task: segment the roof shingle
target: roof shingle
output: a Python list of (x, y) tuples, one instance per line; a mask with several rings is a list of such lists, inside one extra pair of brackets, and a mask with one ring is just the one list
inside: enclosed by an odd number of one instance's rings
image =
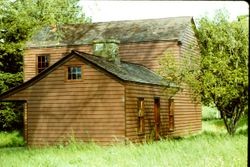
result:
[(45, 27), (39, 32), (27, 43), (27, 47), (43, 47), (71, 45), (90, 44), (97, 39), (114, 39), (118, 40), (122, 43), (133, 42), (149, 41), (168, 40), (181, 40), (182, 34), (187, 26), (190, 25), (193, 19), (191, 16), (185, 16), (181, 17), (175, 17), (156, 19), (136, 20), (124, 21), (120, 21), (104, 22), (89, 24), (91, 23), (85, 24), (63, 25), (55, 27)]
[(118, 65), (113, 62), (108, 61), (101, 57), (87, 54), (83, 52), (73, 51), (73, 52), (77, 54), (86, 60), (86, 59), (97, 66), (114, 75), (124, 81), (128, 81), (146, 84), (150, 84), (162, 86), (172, 87), (176, 87), (174, 84), (167, 81), (163, 79), (163, 78), (147, 68), (141, 65), (127, 62), (123, 61)]

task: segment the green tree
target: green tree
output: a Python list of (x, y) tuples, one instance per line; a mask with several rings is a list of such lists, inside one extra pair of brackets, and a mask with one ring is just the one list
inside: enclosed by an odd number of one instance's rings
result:
[[(86, 17), (83, 12), (82, 8), (78, 4), (79, 0), (9, 0), (0, 0), (0, 94), (7, 90), (23, 82), (22, 76), (23, 58), (23, 49), (25, 48), (25, 44), (30, 38), (36, 32), (43, 27), (52, 25), (55, 26), (62, 24), (67, 24), (82, 23), (91, 22), (90, 18)], [(6, 121), (6, 120), (10, 120), (10, 116), (14, 120), (9, 122), (22, 122), (22, 115), (17, 114), (20, 104), (8, 103), (1, 103), (0, 108), (0, 129), (6, 129), (3, 127), (9, 127), (11, 130), (11, 125), (6, 125)], [(20, 115), (17, 119), (16, 115)], [(5, 124), (1, 123), (1, 122), (5, 122)]]
[(227, 11), (219, 10), (211, 20), (206, 16), (199, 19), (197, 23), (196, 33), (198, 40), (198, 45), (201, 55), (199, 59), (190, 59), (190, 54), (185, 55), (181, 62), (177, 62), (167, 53), (161, 62), (160, 74), (166, 78), (179, 84), (183, 83), (187, 84), (193, 94), (193, 97), (201, 97), (202, 104), (211, 105), (215, 105), (220, 112), (227, 130), (230, 135), (235, 134), (238, 123), (243, 113), (248, 111), (248, 45), (249, 47), (248, 38), (249, 29), (248, 24), (248, 17), (241, 17), (236, 21), (229, 22)]

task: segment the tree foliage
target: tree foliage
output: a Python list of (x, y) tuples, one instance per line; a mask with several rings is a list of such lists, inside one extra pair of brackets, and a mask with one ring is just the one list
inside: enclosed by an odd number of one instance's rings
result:
[(203, 18), (199, 20), (199, 28), (197, 29), (197, 33), (199, 41), (199, 46), (201, 50), (202, 60), (201, 64), (202, 72), (202, 92), (203, 101), (207, 103), (213, 102), (220, 112), (229, 134), (234, 134), (236, 130), (237, 124), (242, 114), (247, 111), (248, 103), (248, 45), (249, 47), (248, 38), (248, 33), (249, 31), (247, 17), (237, 21), (229, 22), (227, 15), (222, 12), (219, 12), (212, 21), (207, 18)]
[(229, 21), (227, 11), (219, 10), (211, 20), (206, 16), (199, 19), (197, 23), (196, 33), (198, 41), (198, 45), (201, 55), (199, 62), (191, 59), (191, 64), (186, 61), (190, 59), (188, 53), (180, 63), (170, 63), (169, 60), (174, 61), (169, 58), (169, 54), (166, 55), (161, 62), (162, 66), (160, 70), (161, 73), (165, 73), (165, 78), (172, 70), (172, 75), (169, 79), (178, 83), (186, 83), (192, 91), (194, 97), (201, 96), (202, 103), (208, 105), (215, 105), (220, 112), (226, 127), (229, 134), (233, 135), (236, 130), (238, 122), (244, 112), (247, 112), (248, 102), (248, 34), (249, 30), (248, 23), (248, 16), (239, 17), (238, 21)]
[(166, 50), (163, 57), (161, 58), (160, 63), (160, 68), (158, 69), (158, 73), (164, 78), (169, 81), (170, 81), (176, 85), (178, 85), (181, 87), (177, 90), (169, 89), (166, 89), (165, 93), (168, 97), (170, 93), (173, 97), (178, 91), (182, 91), (185, 89), (187, 89), (192, 92), (192, 96), (190, 97), (194, 103), (199, 102), (200, 100), (200, 91), (201, 83), (199, 82), (200, 68), (200, 58), (197, 56), (195, 56), (191, 53), (187, 53), (187, 52), (180, 58), (179, 56), (178, 58), (173, 55), (175, 54), (168, 50)]
[[(51, 25), (56, 26), (62, 24), (67, 24), (80, 23), (91, 22), (90, 18), (86, 17), (83, 12), (82, 8), (78, 4), (79, 0), (12, 0), (0, 0), (0, 93), (1, 93), (21, 83), (22, 83), (23, 51), (25, 47), (25, 43), (29, 40), (31, 36), (44, 26), (49, 26)], [(13, 104), (5, 103), (0, 105), (0, 118), (3, 119), (8, 117), (8, 110), (10, 115), (14, 113)], [(5, 126), (0, 122), (0, 131)], [(13, 119), (17, 119), (14, 115)], [(21, 118), (17, 118), (22, 120)]]

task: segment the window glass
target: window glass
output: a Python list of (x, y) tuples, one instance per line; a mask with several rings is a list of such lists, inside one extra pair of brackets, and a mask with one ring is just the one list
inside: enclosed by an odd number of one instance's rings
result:
[(68, 80), (81, 80), (82, 78), (82, 70), (81, 66), (75, 66), (73, 67), (68, 67)]
[(51, 57), (47, 54), (42, 54), (44, 55), (38, 55), (37, 58), (37, 72), (40, 73), (41, 72), (49, 66), (49, 57)]

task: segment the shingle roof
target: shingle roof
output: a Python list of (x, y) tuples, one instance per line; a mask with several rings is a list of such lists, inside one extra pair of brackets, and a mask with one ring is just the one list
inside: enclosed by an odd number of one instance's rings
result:
[(88, 54), (87, 54), (83, 52), (73, 51), (73, 52), (77, 54), (83, 58), (112, 74), (124, 81), (128, 81), (146, 84), (150, 84), (163, 86), (172, 87), (176, 87), (175, 85), (163, 79), (163, 78), (147, 68), (141, 65), (127, 62), (123, 61), (118, 65), (113, 62), (108, 61), (101, 57)]
[(36, 76), (20, 85), (9, 90), (0, 95), (0, 100), (5, 98), (36, 83), (45, 77), (57, 68), (72, 58), (72, 57), (77, 56), (82, 59), (96, 66), (97, 67), (102, 69), (121, 80), (126, 82), (126, 81), (139, 83), (146, 84), (169, 87), (179, 87), (174, 84), (169, 82), (168, 82), (158, 75), (152, 71), (141, 65), (121, 61), (120, 65), (116, 64), (112, 62), (108, 61), (101, 57), (88, 54), (83, 52), (73, 51), (40, 73)]
[(57, 46), (70, 45), (91, 44), (93, 40), (100, 39), (118, 39), (121, 43), (134, 42), (146, 41), (169, 40), (181, 40), (182, 34), (187, 26), (191, 24), (193, 20), (193, 18), (189, 16), (182, 17), (175, 17), (156, 19), (137, 20), (123, 21), (102, 22), (98, 23), (88, 24), (63, 25), (55, 27), (44, 27), (41, 31), (34, 35), (30, 42), (27, 43), (27, 47), (40, 47)]

